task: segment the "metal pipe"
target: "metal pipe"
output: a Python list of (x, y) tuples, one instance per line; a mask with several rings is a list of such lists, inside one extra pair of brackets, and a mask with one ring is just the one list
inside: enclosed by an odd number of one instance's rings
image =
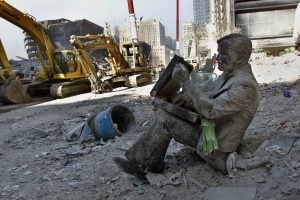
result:
[(129, 14), (134, 14), (135, 12), (134, 11), (133, 0), (129, 0), (127, 1), (128, 3)]
[(179, 55), (179, 0), (176, 0), (176, 51)]

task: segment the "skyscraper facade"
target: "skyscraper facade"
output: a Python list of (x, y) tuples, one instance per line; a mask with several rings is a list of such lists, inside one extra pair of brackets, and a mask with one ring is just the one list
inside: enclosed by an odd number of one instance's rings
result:
[(193, 0), (193, 6), (194, 18), (194, 22), (201, 25), (205, 25), (205, 24), (210, 22), (210, 0)]
[(183, 40), (183, 56), (185, 60), (190, 61), (197, 60), (196, 47), (196, 40), (195, 33), (196, 25), (194, 22), (190, 21), (184, 23)]
[(170, 60), (170, 49), (166, 47), (166, 45), (165, 26), (158, 20), (154, 19), (146, 19), (141, 22), (139, 28), (138, 34), (139, 40), (145, 42), (151, 46), (151, 62), (153, 67), (157, 67), (162, 65), (166, 66)]

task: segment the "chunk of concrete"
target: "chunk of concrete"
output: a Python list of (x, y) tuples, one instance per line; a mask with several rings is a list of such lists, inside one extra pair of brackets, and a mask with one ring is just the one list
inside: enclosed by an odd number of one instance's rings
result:
[(256, 187), (210, 187), (206, 190), (205, 195), (206, 199), (207, 197), (207, 200), (254, 200), (256, 195)]
[(262, 143), (260, 147), (256, 150), (254, 154), (257, 155), (265, 155), (268, 151), (269, 149), (269, 152), (273, 150), (274, 152), (274, 147), (278, 147), (277, 153), (278, 152), (280, 151), (283, 154), (288, 154), (290, 151), (294, 143), (299, 137), (292, 135), (281, 135), (279, 136), (275, 136), (268, 140)]
[(263, 156), (261, 157), (254, 157), (250, 159), (243, 159), (237, 160), (236, 165), (237, 168), (247, 170), (255, 168), (260, 167), (269, 163), (270, 161), (270, 156)]

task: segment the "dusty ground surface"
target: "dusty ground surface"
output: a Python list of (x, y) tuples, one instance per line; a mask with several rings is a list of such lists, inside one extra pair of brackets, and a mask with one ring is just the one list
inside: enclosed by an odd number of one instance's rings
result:
[[(245, 159), (258, 159), (268, 157), (270, 162), (260, 166), (255, 166), (251, 169), (239, 169), (233, 179), (221, 174), (210, 167), (191, 150), (173, 141), (171, 143), (165, 159), (166, 165), (163, 175), (150, 174), (150, 183), (142, 181), (120, 171), (113, 163), (111, 158), (115, 156), (121, 156), (150, 125), (154, 113), (149, 92), (154, 84), (139, 88), (126, 89), (100, 95), (84, 94), (68, 98), (43, 102), (39, 100), (35, 103), (19, 106), (1, 106), (0, 112), (0, 199), (130, 199), (211, 199), (209, 191), (220, 188), (233, 188), (233, 195), (239, 187), (248, 191), (242, 199), (271, 200), (289, 200), (300, 199), (300, 103), (300, 82), (294, 82), (300, 78), (300, 56), (289, 55), (281, 57), (271, 58), (262, 57), (253, 59), (253, 70), (258, 80), (261, 84), (261, 102), (257, 113), (246, 133), (238, 153), (239, 157)], [(67, 142), (66, 137), (68, 132), (77, 125), (84, 122), (90, 114), (100, 113), (113, 105), (122, 103), (132, 110), (137, 122), (137, 128), (121, 137), (105, 142), (93, 142), (81, 147), (78, 142)], [(284, 97), (281, 91), (290, 86), (299, 93), (290, 98)]]

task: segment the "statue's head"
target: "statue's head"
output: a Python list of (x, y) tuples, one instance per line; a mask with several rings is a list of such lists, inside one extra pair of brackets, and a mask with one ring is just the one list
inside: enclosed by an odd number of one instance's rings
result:
[(233, 71), (233, 70), (244, 66), (248, 63), (252, 50), (252, 44), (251, 40), (247, 37), (241, 34), (234, 33), (225, 36), (221, 38), (217, 41), (218, 45), (218, 54), (217, 58), (218, 62), (218, 68), (222, 71), (229, 71), (227, 72)]

